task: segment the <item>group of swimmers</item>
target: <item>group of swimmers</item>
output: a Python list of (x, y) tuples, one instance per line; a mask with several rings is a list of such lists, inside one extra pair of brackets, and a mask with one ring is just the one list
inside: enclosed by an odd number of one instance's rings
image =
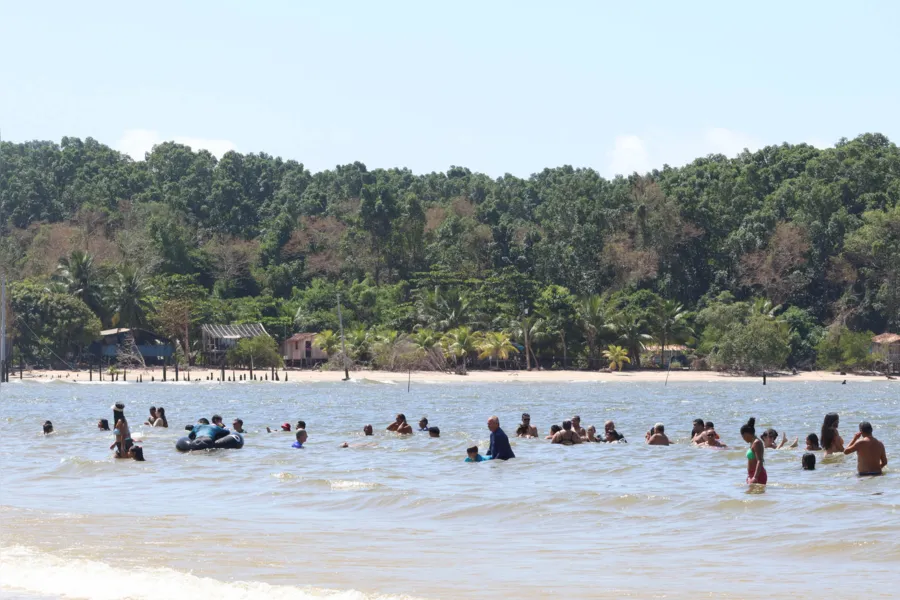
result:
[[(828, 413), (825, 417), (819, 435), (811, 432), (806, 438), (805, 453), (802, 458), (803, 470), (815, 470), (816, 452), (822, 452), (826, 455), (857, 453), (857, 471), (860, 476), (881, 475), (888, 461), (883, 443), (874, 437), (872, 425), (866, 421), (859, 423), (859, 430), (846, 448), (838, 431), (839, 417), (837, 413)], [(757, 437), (754, 417), (740, 428), (740, 434), (749, 447), (747, 451), (747, 484), (766, 485), (768, 476), (765, 466), (765, 451), (799, 447), (799, 437), (789, 442), (786, 433), (778, 443), (778, 431), (769, 427)], [(627, 443), (625, 437), (617, 431), (613, 421), (605, 421), (603, 436), (597, 436), (597, 429), (592, 425), (583, 429), (580, 416), (576, 415), (558, 425), (554, 424), (545, 438), (553, 444), (572, 445), (587, 443)], [(115, 451), (115, 457), (144, 461), (143, 448), (134, 444), (122, 402), (112, 405), (115, 441), (109, 448)], [(480, 455), (477, 445), (467, 449), (466, 462), (480, 462), (493, 459), (507, 460), (515, 456), (506, 435), (500, 427), (498, 416), (491, 416), (487, 422), (491, 437), (487, 455)], [(726, 448), (712, 422), (697, 418), (690, 434), (691, 443), (699, 447)], [(211, 421), (201, 417), (196, 425), (186, 427), (194, 435), (214, 438), (231, 434), (220, 415), (213, 415)], [(671, 442), (662, 423), (657, 423), (645, 433), (645, 442), (649, 445), (669, 446)], [(521, 422), (516, 428), (516, 437), (528, 439), (541, 438), (528, 413), (523, 413)], [(401, 412), (385, 431), (410, 436), (415, 431)], [(154, 427), (169, 427), (164, 407), (150, 407), (150, 418), (143, 424)], [(304, 420), (296, 423), (293, 448), (302, 449), (309, 437)], [(430, 425), (426, 416), (418, 422), (418, 431), (428, 433), (429, 437), (440, 438), (440, 428)], [(235, 433), (245, 433), (243, 419), (235, 418), (232, 426)], [(48, 420), (43, 423), (43, 434), (54, 433), (53, 424)], [(368, 424), (363, 427), (364, 436), (374, 436), (374, 426)], [(109, 421), (100, 418), (98, 429), (110, 431)], [(291, 432), (291, 424), (287, 421), (279, 427), (282, 432)], [(273, 433), (272, 428), (266, 427), (267, 433)], [(345, 441), (340, 447), (350, 447)]]

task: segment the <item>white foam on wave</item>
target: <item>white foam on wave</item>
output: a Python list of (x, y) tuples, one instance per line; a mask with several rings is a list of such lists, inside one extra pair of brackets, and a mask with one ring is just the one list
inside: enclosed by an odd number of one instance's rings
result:
[(197, 576), (166, 568), (119, 568), (94, 560), (64, 558), (20, 546), (0, 547), (0, 589), (25, 591), (29, 593), (67, 598), (90, 598), (94, 600), (117, 600), (123, 598), (134, 600), (166, 600), (191, 597), (214, 598), (218, 600), (304, 600), (326, 598), (334, 600), (411, 600), (410, 596), (384, 595), (370, 595), (356, 590), (340, 591), (316, 588), (272, 585), (261, 582), (223, 582), (215, 579)]

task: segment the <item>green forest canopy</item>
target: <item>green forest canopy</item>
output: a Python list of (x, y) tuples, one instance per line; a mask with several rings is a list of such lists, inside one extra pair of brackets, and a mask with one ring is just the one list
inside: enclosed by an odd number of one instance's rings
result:
[[(752, 303), (762, 298), (776, 308), (790, 342), (787, 364), (812, 364), (826, 325), (878, 332), (900, 328), (900, 149), (881, 134), (865, 134), (827, 149), (785, 144), (729, 157), (711, 154), (684, 166), (606, 180), (592, 169), (548, 168), (525, 179), (508, 174), (495, 179), (454, 165), (444, 173), (415, 174), (406, 169), (370, 170), (359, 162), (312, 174), (301, 163), (261, 154), (227, 153), (221, 158), (171, 142), (158, 145), (139, 162), (90, 138), (0, 144), (0, 267), (20, 282), (19, 295), (62, 294), (77, 295), (105, 325), (151, 323), (188, 344), (200, 322), (263, 322), (275, 336), (337, 328), (334, 295), (342, 291), (348, 328), (412, 331), (418, 324), (442, 331), (461, 326), (532, 334), (535, 356), (600, 355), (599, 343), (621, 342), (621, 330), (631, 331), (629, 349), (639, 347), (635, 335), (657, 331), (664, 300), (686, 308), (686, 338), (703, 348), (703, 320), (695, 317), (717, 304), (738, 304), (746, 322)], [(741, 345), (707, 337), (709, 355), (725, 356)], [(541, 316), (540, 331), (529, 319)]]

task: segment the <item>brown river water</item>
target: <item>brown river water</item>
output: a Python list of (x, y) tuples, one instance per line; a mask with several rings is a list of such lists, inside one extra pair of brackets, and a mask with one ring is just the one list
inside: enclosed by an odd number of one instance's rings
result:
[[(467, 383), (396, 385), (360, 379), (348, 383), (282, 384), (12, 382), (0, 391), (0, 599), (26, 598), (159, 599), (180, 598), (251, 599), (536, 598), (565, 595), (582, 598), (768, 598), (786, 595), (900, 597), (900, 386), (895, 382), (838, 383), (778, 381), (649, 384), (631, 383)], [(882, 478), (857, 478), (855, 456), (819, 457), (815, 472), (801, 470), (801, 449), (766, 452), (769, 486), (760, 494), (746, 487), (746, 447), (737, 430), (748, 417), (803, 441), (830, 410), (841, 414), (840, 432), (848, 444), (860, 420), (871, 420), (892, 461)], [(511, 437), (524, 410), (544, 435), (551, 424), (580, 413), (585, 426), (611, 419), (631, 443), (553, 446), (543, 440), (513, 440), (516, 460), (465, 465), (465, 447), (487, 448), (486, 418), (495, 413)], [(214, 413), (243, 418), (248, 432), (244, 449), (179, 454), (173, 446), (188, 424)], [(125, 402), (133, 434), (145, 447), (145, 463), (111, 459), (112, 434), (95, 428), (115, 401)], [(440, 440), (420, 433), (403, 438), (383, 431), (398, 411), (415, 424), (423, 414), (442, 430)], [(698, 449), (687, 442), (693, 418), (712, 420), (728, 449)], [(310, 437), (305, 449), (292, 449), (293, 434), (265, 432), (265, 427), (305, 419)], [(642, 435), (655, 422), (665, 423), (672, 447), (646, 447)], [(141, 427), (150, 405), (166, 407), (169, 429)], [(375, 425), (376, 436), (364, 438), (360, 431), (366, 422)], [(41, 423), (52, 420), (56, 433), (42, 436)]]

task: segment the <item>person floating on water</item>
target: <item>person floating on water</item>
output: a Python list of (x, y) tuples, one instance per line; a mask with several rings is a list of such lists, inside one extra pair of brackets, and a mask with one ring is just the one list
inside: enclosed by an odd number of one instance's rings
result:
[(803, 470), (815, 470), (816, 464), (816, 455), (810, 452), (806, 452), (802, 458), (802, 466)]
[(296, 432), (296, 441), (292, 444), (292, 448), (298, 449), (302, 449), (304, 443), (308, 440), (308, 435), (305, 429), (301, 429)]
[(490, 459), (478, 454), (478, 446), (474, 446), (467, 449), (467, 457), (464, 461), (468, 463), (481, 462)]
[(562, 431), (555, 434), (552, 440), (551, 444), (573, 445), (582, 443), (583, 440), (574, 429), (573, 421), (567, 420), (562, 423)]
[(809, 452), (820, 451), (823, 449), (820, 446), (818, 436), (814, 433), (810, 433), (806, 438), (806, 445), (805, 450)]
[(509, 441), (508, 437), (500, 427), (499, 418), (495, 415), (489, 418), (487, 422), (488, 429), (491, 431), (488, 454), (491, 459), (507, 460), (515, 457)]
[(831, 412), (825, 416), (821, 430), (820, 441), (822, 448), (825, 452), (825, 455), (829, 455), (844, 452), (843, 440), (838, 432), (839, 420), (839, 414)]
[(661, 423), (657, 423), (649, 430), (645, 436), (647, 445), (655, 445), (666, 446), (670, 445), (670, 440), (666, 435), (664, 425)]
[(54, 432), (53, 426), (51, 421), (47, 420), (42, 425), (43, 434), (46, 435), (50, 434)]
[[(198, 423), (198, 425), (194, 426), (188, 436), (189, 439), (193, 440), (206, 438), (210, 440), (210, 447), (217, 440), (232, 433), (219, 424), (210, 424), (205, 419), (201, 419), (201, 421), (206, 421), (206, 423)], [(221, 418), (218, 419), (221, 423)]]
[(745, 442), (750, 443), (750, 447), (746, 453), (748, 474), (747, 483), (750, 484), (767, 485), (767, 473), (764, 466), (764, 446), (762, 441), (756, 437), (755, 430), (755, 418), (751, 417), (746, 424), (741, 427), (740, 431), (741, 435)]
[(390, 431), (405, 435), (413, 433), (413, 429), (408, 423), (404, 414), (401, 413), (397, 415), (395, 422), (391, 423), (385, 430)]
[(843, 451), (845, 455), (857, 453), (857, 471), (860, 476), (878, 476), (883, 474), (883, 469), (888, 463), (884, 444), (873, 436), (873, 426), (867, 421), (862, 421), (859, 426), (859, 430), (854, 436), (847, 448)]

